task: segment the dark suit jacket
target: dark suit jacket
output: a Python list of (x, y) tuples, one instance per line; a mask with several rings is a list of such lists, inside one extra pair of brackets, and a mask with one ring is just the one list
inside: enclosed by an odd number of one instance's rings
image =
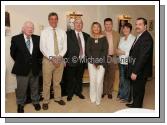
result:
[(132, 72), (138, 75), (138, 77), (150, 77), (152, 76), (153, 56), (153, 40), (149, 32), (147, 31), (145, 31), (138, 39), (135, 44), (131, 49), (130, 52), (129, 57), (134, 60), (132, 61), (133, 60), (129, 60), (128, 67), (128, 72), (129, 78)]
[[(71, 30), (66, 32), (67, 34), (67, 51), (65, 55), (65, 58), (69, 59), (68, 60), (67, 66), (71, 66), (73, 67), (77, 66), (79, 61), (78, 62), (74, 62), (72, 61), (72, 57), (74, 57), (74, 56), (78, 58), (79, 58), (79, 54), (80, 50), (78, 43), (77, 37), (75, 32), (74, 30)], [(86, 32), (82, 32), (84, 37), (85, 43), (85, 47), (86, 47), (86, 43), (89, 37), (89, 34), (85, 33)], [(85, 49), (86, 52), (86, 48)]]
[(30, 53), (26, 45), (25, 41), (24, 36), (23, 34), (18, 34), (20, 35), (13, 36), (11, 42), (10, 52), (11, 56), (12, 57), (14, 61), (14, 65), (12, 71), (12, 73), (18, 75), (25, 76), (29, 74), (30, 70), (32, 70), (33, 75), (38, 75), (40, 70), (41, 70), (41, 66), (42, 54), (40, 51), (39, 47), (39, 43), (40, 37), (36, 35), (32, 35), (33, 48), (32, 55)]

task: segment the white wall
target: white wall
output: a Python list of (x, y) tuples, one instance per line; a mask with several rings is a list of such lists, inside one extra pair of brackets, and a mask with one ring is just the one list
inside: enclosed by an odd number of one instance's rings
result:
[[(6, 64), (6, 91), (9, 92), (13, 92), (16, 87), (16, 82), (15, 75), (11, 75), (11, 70), (13, 65), (13, 61), (10, 56), (10, 44), (11, 36), (15, 35), (19, 33), (20, 33), (22, 24), (26, 21), (29, 20), (33, 21), (35, 25), (35, 34), (40, 35), (40, 26), (42, 25), (46, 26), (48, 25), (48, 21), (47, 19), (48, 13), (53, 11), (58, 13), (59, 17), (59, 26), (65, 30), (66, 30), (66, 16), (69, 12), (78, 11), (83, 14), (83, 18), (84, 26), (83, 30), (88, 33), (90, 32), (90, 27), (92, 22), (95, 21), (99, 21), (102, 25), (103, 23), (104, 18), (109, 17), (113, 18), (114, 29), (117, 30), (118, 28), (118, 16), (123, 14), (128, 15), (132, 17), (131, 22), (134, 26), (135, 20), (138, 17), (144, 17), (147, 19), (153, 19), (155, 18), (154, 13), (154, 6), (145, 6), (147, 5), (141, 6), (132, 6), (134, 5), (124, 6), (117, 5), (109, 6), (97, 6), (93, 5), (87, 6), (76, 6), (68, 5), (66, 6), (62, 5), (56, 6), (57, 5), (43, 6), (45, 5), (37, 6), (36, 5), (32, 6), (21, 5), (17, 6), (12, 5), (10, 6), (6, 6), (5, 10), (9, 12), (10, 14), (11, 26), (10, 31), (11, 29), (11, 35), (6, 37), (5, 42), (5, 54), (6, 60), (5, 58)], [(154, 31), (151, 32), (151, 33), (154, 39)]]

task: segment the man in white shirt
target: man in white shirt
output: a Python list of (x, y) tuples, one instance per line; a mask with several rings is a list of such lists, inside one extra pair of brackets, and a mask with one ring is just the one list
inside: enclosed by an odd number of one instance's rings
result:
[(43, 61), (43, 67), (42, 65), (43, 71), (43, 98), (44, 96), (43, 105), (43, 109), (46, 110), (48, 109), (48, 105), (50, 97), (50, 88), (52, 79), (53, 77), (53, 83), (54, 97), (54, 101), (61, 105), (65, 105), (65, 103), (62, 99), (61, 94), (61, 88), (60, 84), (62, 77), (64, 67), (63, 58), (67, 50), (67, 39), (66, 32), (61, 29), (57, 27), (58, 20), (58, 16), (57, 13), (53, 12), (51, 12), (48, 16), (49, 26), (50, 24), (50, 26), (44, 29), (41, 33), (40, 45), (40, 49), (44, 56)]

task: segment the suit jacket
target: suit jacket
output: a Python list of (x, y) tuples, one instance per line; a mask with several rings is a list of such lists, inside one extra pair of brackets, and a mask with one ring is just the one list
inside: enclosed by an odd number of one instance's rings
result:
[(153, 41), (152, 37), (148, 31), (144, 31), (140, 37), (138, 39), (132, 48), (131, 48), (129, 56), (130, 59), (128, 65), (128, 76), (130, 77), (132, 72), (138, 75), (136, 76), (139, 77), (151, 77), (152, 75), (153, 56)]
[(18, 34), (20, 35), (13, 36), (11, 42), (10, 52), (11, 56), (12, 57), (14, 61), (14, 65), (12, 71), (12, 73), (17, 75), (26, 76), (29, 74), (30, 70), (32, 70), (33, 75), (38, 75), (42, 67), (41, 66), (42, 62), (41, 64), (42, 56), (43, 58), (41, 51), (40, 53), (39, 44), (40, 37), (36, 35), (32, 35), (31, 37), (32, 37), (33, 48), (32, 55), (30, 53), (26, 45), (25, 41), (24, 36), (23, 34)]
[[(113, 55), (116, 55), (116, 50), (118, 47), (120, 39), (120, 36), (118, 32), (114, 30), (112, 30), (113, 42)], [(105, 35), (106, 35), (104, 30), (103, 33)]]
[(114, 51), (114, 55), (116, 55), (116, 50), (118, 47), (120, 39), (120, 37), (119, 33), (113, 30), (112, 29), (113, 42)]
[[(72, 59), (74, 56), (78, 58), (79, 58), (79, 54), (80, 50), (78, 43), (78, 40), (76, 34), (74, 30), (71, 30), (66, 32), (67, 34), (67, 51), (65, 55), (65, 58), (69, 59), (68, 60), (67, 66), (71, 66), (74, 67), (78, 65), (79, 61), (75, 62), (72, 61)], [(85, 48), (86, 46), (86, 43), (89, 37), (89, 34), (88, 34), (84, 32), (82, 32), (83, 34), (84, 39), (85, 43)], [(86, 47), (85, 49), (86, 52)]]

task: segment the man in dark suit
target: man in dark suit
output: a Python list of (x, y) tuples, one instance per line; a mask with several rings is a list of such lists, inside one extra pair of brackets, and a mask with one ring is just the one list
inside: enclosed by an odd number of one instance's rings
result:
[(79, 18), (77, 18), (74, 22), (74, 30), (67, 31), (67, 52), (65, 56), (65, 57), (68, 61), (67, 60), (66, 66), (64, 70), (64, 84), (66, 84), (67, 100), (67, 101), (71, 101), (74, 94), (76, 94), (80, 99), (84, 99), (85, 98), (82, 94), (82, 81), (84, 70), (86, 65), (87, 64), (78, 60), (83, 60), (85, 57), (85, 45), (87, 40), (89, 36), (87, 33), (83, 32), (82, 33), (83, 24), (82, 20)]
[(40, 60), (42, 59), (42, 55), (39, 49), (39, 43), (40, 37), (36, 35), (33, 35), (34, 25), (32, 22), (28, 21), (24, 23), (23, 30), (22, 28), (23, 33), (12, 37), (10, 51), (11, 57), (12, 57), (14, 61), (14, 65), (12, 71), (13, 74), (16, 74), (17, 85), (16, 94), (16, 99), (18, 106), (17, 112), (20, 113), (24, 113), (24, 104), (26, 100), (27, 89), (29, 85), (30, 86), (31, 94), (31, 99), (34, 107), (36, 111), (40, 110), (41, 108), (40, 104), (39, 103), (39, 93), (38, 78), (39, 72), (41, 68)]
[(131, 83), (133, 87), (133, 103), (131, 104), (127, 104), (125, 105), (131, 108), (142, 108), (145, 91), (145, 85), (147, 81), (147, 78), (152, 76), (152, 70), (153, 52), (153, 41), (152, 37), (148, 31), (147, 30), (147, 20), (143, 18), (138, 18), (136, 21), (136, 31), (138, 35), (137, 35), (136, 39), (133, 44), (131, 48), (129, 56), (128, 71), (129, 76), (131, 80)]

